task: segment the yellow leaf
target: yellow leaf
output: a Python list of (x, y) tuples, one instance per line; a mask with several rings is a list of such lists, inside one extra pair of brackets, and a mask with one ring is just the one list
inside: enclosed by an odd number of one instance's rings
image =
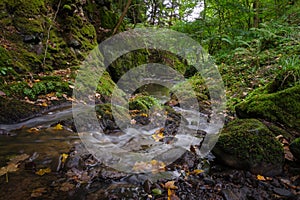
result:
[(145, 113), (141, 113), (140, 116), (147, 117), (149, 116)]
[(163, 138), (164, 138), (164, 133), (163, 135), (164, 128), (160, 128), (162, 129), (157, 130), (152, 136), (153, 139), (157, 142)]
[(67, 158), (68, 158), (68, 154), (63, 153), (61, 156), (61, 162), (64, 163), (65, 163)]
[(51, 169), (49, 168), (44, 168), (46, 169), (41, 169), (36, 172), (35, 174), (36, 174), (41, 176), (47, 173), (50, 173), (51, 171)]
[(169, 187), (168, 190), (168, 200), (172, 199), (171, 198), (171, 196), (173, 192)]
[(63, 128), (63, 126), (62, 125), (58, 123), (55, 127), (52, 128), (55, 130), (62, 130)]
[(265, 177), (261, 175), (257, 175), (257, 179), (262, 181), (266, 181)]
[(49, 105), (45, 102), (43, 102), (42, 105), (43, 107), (47, 107)]
[(197, 175), (204, 172), (204, 170), (199, 169), (195, 169), (192, 173)]

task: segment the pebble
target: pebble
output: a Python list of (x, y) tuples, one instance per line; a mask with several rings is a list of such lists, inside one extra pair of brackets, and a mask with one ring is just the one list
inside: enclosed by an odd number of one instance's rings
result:
[(239, 200), (239, 199), (232, 191), (228, 189), (224, 189), (223, 191), (222, 189), (222, 194), (225, 200)]
[(273, 192), (281, 196), (286, 197), (290, 197), (294, 196), (293, 193), (286, 189), (282, 188), (275, 188), (274, 187)]

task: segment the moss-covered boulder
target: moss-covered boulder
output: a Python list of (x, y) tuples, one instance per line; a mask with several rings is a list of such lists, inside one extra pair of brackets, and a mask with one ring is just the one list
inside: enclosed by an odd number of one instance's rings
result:
[(1, 109), (0, 116), (0, 124), (10, 124), (20, 122), (21, 120), (25, 120), (39, 113), (43, 110), (42, 107), (36, 106), (25, 102), (19, 101), (15, 99), (5, 98), (0, 96), (0, 111)]
[[(166, 66), (170, 67), (174, 69), (180, 74), (184, 75), (188, 66), (186, 62), (176, 55), (173, 54), (169, 52), (156, 50), (135, 50), (137, 51), (132, 51), (129, 53), (123, 55), (112, 63), (109, 68), (109, 71), (112, 77), (112, 78), (115, 82), (119, 80), (122, 76), (123, 75), (131, 69), (135, 67), (137, 67), (143, 64), (154, 63), (159, 63)], [(159, 71), (160, 72), (155, 72), (157, 76), (158, 75), (165, 76), (169, 75), (163, 72)], [(127, 48), (130, 49), (130, 47)], [(147, 73), (149, 72), (144, 72)]]
[(297, 138), (291, 143), (289, 147), (290, 147), (290, 150), (295, 158), (299, 161), (300, 161), (300, 137), (298, 138)]
[(287, 128), (289, 128), (298, 131), (300, 130), (300, 85), (296, 85), (273, 93), (265, 92), (258, 92), (252, 95), (236, 106), (236, 112), (239, 118), (261, 118), (273, 122), (283, 124)]
[(255, 174), (260, 174), (268, 176), (272, 176), (277, 175), (281, 173), (284, 161), (284, 157), (283, 148), (279, 141), (277, 141), (271, 131), (263, 124), (259, 120), (253, 119), (238, 119), (231, 122), (225, 127), (221, 133), (218, 141), (213, 149), (213, 154), (222, 162), (227, 165), (235, 168), (248, 170)]

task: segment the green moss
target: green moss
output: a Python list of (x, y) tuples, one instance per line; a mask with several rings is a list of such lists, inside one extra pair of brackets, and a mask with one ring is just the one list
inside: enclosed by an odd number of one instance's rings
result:
[(300, 162), (300, 137), (298, 138), (297, 138), (292, 142), (291, 142), (290, 146), (289, 146), (292, 153)]
[(236, 106), (237, 115), (243, 118), (250, 117), (259, 117), (274, 122), (278, 122), (295, 129), (300, 130), (300, 84), (295, 86), (275, 93), (267, 94), (258, 94), (246, 99), (245, 101), (240, 103)]
[(271, 131), (263, 124), (259, 121), (255, 119), (239, 119), (231, 122), (225, 127), (221, 133), (218, 141), (214, 149), (220, 149), (225, 153), (233, 156), (241, 160), (249, 165), (255, 164), (263, 162), (276, 164), (277, 163), (283, 163), (284, 160), (283, 155), (283, 149), (279, 141), (275, 139)]
[(25, 81), (13, 83), (9, 85), (1, 85), (0, 90), (1, 90), (6, 93), (7, 96), (12, 97), (23, 98), (26, 96), (31, 99), (33, 100), (37, 99), (39, 95), (44, 95), (49, 93), (54, 92), (58, 94), (62, 94), (64, 93), (70, 95), (71, 95), (71, 90), (68, 83), (63, 81), (59, 78), (51, 80), (52, 78), (46, 79), (48, 78), (43, 78), (40, 82), (34, 83), (33, 84), (31, 88)]
[(9, 53), (6, 49), (1, 46), (0, 47), (0, 68), (8, 67), (12, 66), (12, 59)]
[[(105, 28), (106, 29), (113, 29), (115, 27), (118, 22), (119, 18), (118, 14), (117, 14), (112, 11), (108, 10), (104, 8), (100, 8), (101, 23), (101, 27)], [(123, 28), (123, 26), (121, 26), (120, 29), (121, 31)]]

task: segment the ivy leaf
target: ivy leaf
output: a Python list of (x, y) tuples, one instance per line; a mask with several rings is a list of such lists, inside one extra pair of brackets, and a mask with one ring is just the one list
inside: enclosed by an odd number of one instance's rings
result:
[(155, 195), (161, 195), (162, 193), (162, 191), (158, 188), (156, 188), (152, 190), (152, 193)]

